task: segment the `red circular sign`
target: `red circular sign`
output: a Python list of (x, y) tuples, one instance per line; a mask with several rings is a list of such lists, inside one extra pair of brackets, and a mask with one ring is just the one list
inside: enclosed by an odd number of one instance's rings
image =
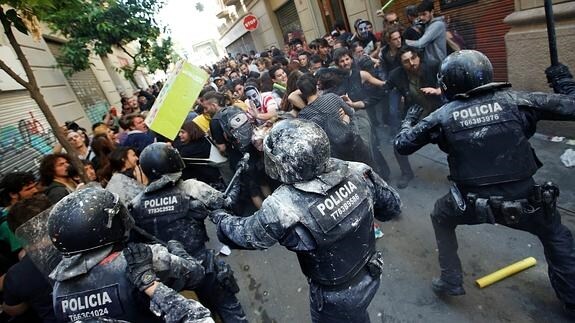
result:
[(256, 16), (251, 14), (249, 15), (247, 15), (243, 20), (244, 27), (249, 31), (252, 31), (258, 28), (259, 22)]

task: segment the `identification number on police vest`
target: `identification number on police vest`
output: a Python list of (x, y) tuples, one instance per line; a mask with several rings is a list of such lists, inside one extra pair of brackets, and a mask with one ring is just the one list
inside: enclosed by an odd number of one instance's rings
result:
[(357, 208), (366, 197), (359, 191), (357, 186), (351, 181), (346, 180), (330, 190), (325, 198), (317, 202), (311, 207), (310, 211), (324, 232), (327, 232), (348, 216), (351, 212)]
[(56, 308), (60, 317), (65, 318), (73, 322), (80, 320), (104, 316), (115, 317), (121, 316), (124, 312), (121, 305), (119, 294), (119, 289), (118, 284), (115, 284), (97, 289), (56, 297)]
[(147, 215), (158, 215), (166, 213), (171, 213), (177, 211), (177, 206), (180, 206), (180, 209), (183, 206), (182, 202), (182, 198), (178, 195), (170, 195), (166, 196), (151, 198), (144, 200), (143, 203), (144, 208)]
[(498, 121), (500, 121), (501, 117), (499, 113), (504, 110), (498, 102), (491, 102), (493, 103), (488, 103), (474, 106), (454, 111), (451, 113), (457, 129), (467, 128), (480, 125), (484, 125)]

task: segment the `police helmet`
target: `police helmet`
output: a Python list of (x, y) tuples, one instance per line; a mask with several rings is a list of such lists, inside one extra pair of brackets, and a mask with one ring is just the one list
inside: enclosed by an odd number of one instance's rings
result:
[(119, 196), (111, 192), (98, 187), (88, 187), (69, 194), (57, 203), (50, 212), (48, 220), (48, 233), (53, 244), (63, 255), (68, 256), (92, 250), (118, 242), (124, 241), (128, 237), (128, 233), (134, 223), (125, 206), (119, 200)]
[(448, 100), (453, 100), (457, 94), (464, 94), (478, 87), (493, 82), (493, 68), (491, 63), (487, 57), (481, 52), (473, 50), (461, 50), (451, 54), (443, 60), (438, 77), (440, 86)]
[(287, 184), (311, 180), (316, 176), (324, 172), (330, 157), (330, 144), (326, 133), (316, 124), (310, 121), (298, 119), (288, 119), (276, 123), (264, 140), (264, 160), (266, 173), (272, 178)]
[(147, 146), (142, 152), (139, 158), (140, 165), (144, 173), (151, 182), (161, 178), (162, 175), (180, 172), (186, 167), (178, 151), (170, 145), (165, 143), (154, 143)]

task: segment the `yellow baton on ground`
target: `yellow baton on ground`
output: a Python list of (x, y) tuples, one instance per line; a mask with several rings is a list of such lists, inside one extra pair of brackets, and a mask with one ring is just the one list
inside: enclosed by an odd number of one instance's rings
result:
[(483, 277), (476, 280), (476, 284), (479, 288), (483, 288), (488, 286), (512, 275), (522, 271), (526, 269), (536, 265), (537, 262), (535, 258), (529, 257), (522, 260), (512, 264), (488, 275)]

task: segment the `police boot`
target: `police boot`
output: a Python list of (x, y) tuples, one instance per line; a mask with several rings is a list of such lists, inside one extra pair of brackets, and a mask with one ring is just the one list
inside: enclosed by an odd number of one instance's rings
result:
[(458, 296), (463, 295), (466, 293), (462, 285), (457, 285), (449, 283), (444, 281), (440, 278), (433, 278), (432, 283), (432, 288), (433, 290), (436, 294), (452, 296)]
[(414, 174), (412, 173), (402, 173), (401, 177), (398, 179), (397, 184), (397, 188), (402, 189), (406, 188), (407, 187), (409, 182), (414, 178)]

